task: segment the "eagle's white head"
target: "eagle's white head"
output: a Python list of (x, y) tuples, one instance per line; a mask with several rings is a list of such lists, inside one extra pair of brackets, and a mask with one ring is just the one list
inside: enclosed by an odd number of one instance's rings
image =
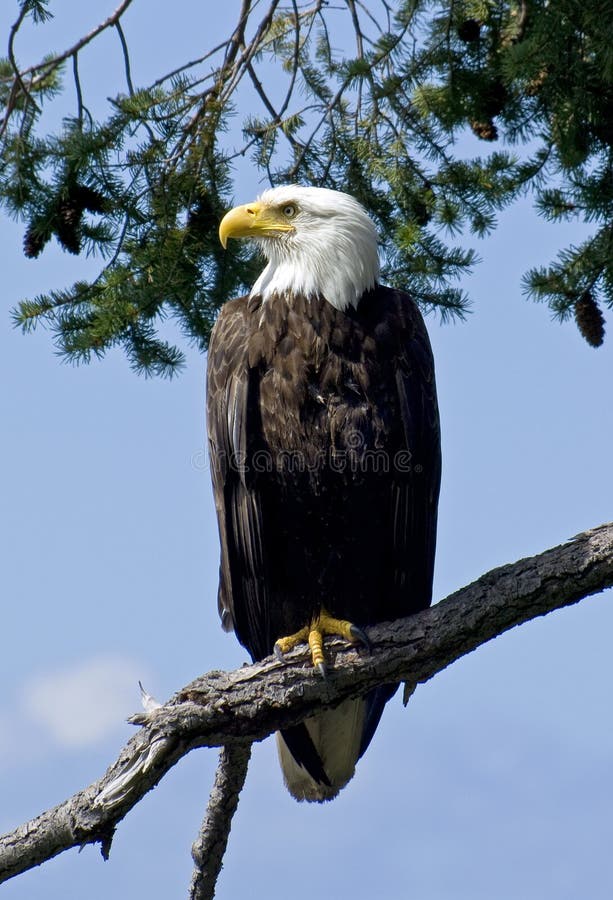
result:
[(229, 238), (253, 238), (269, 262), (253, 286), (251, 295), (260, 294), (265, 301), (275, 294), (293, 293), (308, 296), (320, 295), (341, 311), (356, 305), (364, 292), (374, 287), (379, 277), (379, 264), (375, 226), (359, 203), (348, 194), (323, 188), (288, 185), (266, 190), (255, 202), (236, 207), (226, 214), (220, 225), (219, 236), (224, 249)]

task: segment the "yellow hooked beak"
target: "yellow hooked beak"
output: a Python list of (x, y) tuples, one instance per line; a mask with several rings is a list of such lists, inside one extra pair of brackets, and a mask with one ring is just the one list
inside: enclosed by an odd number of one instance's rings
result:
[(256, 201), (252, 203), (236, 207), (229, 211), (223, 218), (219, 227), (219, 237), (222, 245), (225, 250), (229, 238), (271, 237), (278, 233), (283, 232), (293, 231), (294, 227), (289, 223), (281, 210)]

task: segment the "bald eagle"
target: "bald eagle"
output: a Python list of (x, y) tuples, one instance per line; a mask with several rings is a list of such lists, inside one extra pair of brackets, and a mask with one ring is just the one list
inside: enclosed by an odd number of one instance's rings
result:
[[(361, 205), (350, 195), (322, 188), (285, 186), (265, 191), (257, 201), (230, 210), (218, 229), (224, 248), (229, 238), (254, 239), (268, 262), (249, 294), (225, 303), (212, 332), (208, 356), (207, 389), (208, 433), (221, 547), (218, 605), (223, 627), (234, 632), (255, 661), (308, 639), (314, 666), (325, 673), (323, 636), (334, 632), (350, 641), (367, 642), (362, 627), (405, 616), (428, 607), (431, 601), (440, 472), (440, 436), (432, 354), (422, 316), (409, 294), (380, 285), (376, 228)], [(283, 731), (276, 738), (286, 787), (297, 800), (321, 801), (333, 798), (354, 774), (355, 765), (369, 745), (386, 704), (398, 685), (385, 685)]]

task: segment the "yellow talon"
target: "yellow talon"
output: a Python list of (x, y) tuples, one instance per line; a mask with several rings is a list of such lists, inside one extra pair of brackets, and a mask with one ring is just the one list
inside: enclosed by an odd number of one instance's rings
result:
[(283, 655), (291, 650), (300, 643), (308, 640), (309, 628), (305, 626), (301, 629), (292, 635), (280, 638), (275, 643), (275, 652)]
[(308, 640), (313, 666), (321, 671), (325, 671), (325, 662), (323, 650), (323, 634), (314, 624), (308, 634)]
[(339, 636), (352, 643), (360, 642), (369, 649), (369, 642), (363, 631), (348, 621), (334, 618), (323, 608), (319, 615), (313, 619), (309, 626), (304, 627), (290, 636), (280, 638), (276, 641), (274, 649), (277, 656), (281, 657), (302, 642), (308, 642), (313, 665), (321, 674), (325, 676), (325, 658), (323, 650), (323, 640), (326, 635)]
[(354, 626), (349, 621), (337, 619), (333, 617), (323, 608), (320, 614), (311, 627), (320, 631), (322, 635), (333, 635), (340, 636), (352, 643), (359, 639), (354, 635)]

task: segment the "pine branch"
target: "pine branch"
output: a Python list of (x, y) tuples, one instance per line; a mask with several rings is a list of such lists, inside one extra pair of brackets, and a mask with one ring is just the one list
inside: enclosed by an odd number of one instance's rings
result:
[[(410, 688), (426, 681), (455, 661), (510, 628), (569, 605), (613, 585), (613, 522), (583, 533), (564, 544), (540, 554), (493, 570), (419, 615), (367, 629), (375, 651), (366, 657), (333, 641), (328, 651), (336, 659), (326, 682), (305, 666), (305, 653), (299, 649), (288, 655), (285, 664), (271, 658), (232, 672), (212, 672), (188, 685), (163, 707), (134, 716), (130, 721), (143, 726), (100, 780), (0, 839), (0, 883), (73, 847), (100, 841), (105, 858), (108, 854), (116, 825), (180, 758), (196, 747), (228, 747), (219, 780), (234, 780), (233, 786), (222, 788), (222, 800), (210, 803), (204, 830), (207, 837), (196, 849), (199, 864), (206, 847), (220, 850), (229, 830), (232, 804), (236, 802), (246, 758), (245, 745), (298, 722), (322, 709), (363, 694), (378, 684), (405, 680)], [(231, 773), (229, 767), (232, 756), (237, 764)]]
[[(244, 279), (224, 277), (233, 267), (221, 263), (205, 230), (187, 235), (184, 226), (198, 197), (209, 195), (209, 208), (220, 215), (230, 202), (234, 161), (250, 153), (256, 170), (271, 184), (290, 180), (349, 191), (363, 203), (380, 230), (385, 264), (397, 274), (393, 282), (412, 293), (424, 307), (438, 307), (442, 318), (461, 317), (468, 308), (468, 297), (452, 283), (470, 268), (471, 257), (450, 242), (468, 229), (481, 238), (496, 228), (497, 213), (525, 192), (532, 192), (538, 211), (553, 221), (570, 216), (595, 225), (595, 235), (578, 249), (568, 248), (555, 264), (527, 276), (534, 298), (547, 300), (557, 318), (569, 318), (579, 297), (589, 290), (604, 312), (613, 305), (610, 240), (613, 203), (612, 52), (611, 29), (596, 0), (528, 3), (522, 0), (491, 4), (347, 1), (336, 8), (323, 0), (241, 1), (227, 39), (143, 87), (132, 83), (129, 46), (120, 20), (132, 0), (123, 0), (112, 15), (69, 48), (20, 70), (14, 44), (28, 16), (43, 22), (48, 0), (24, 0), (9, 34), (8, 57), (0, 60), (0, 204), (26, 223), (24, 253), (37, 258), (53, 236), (68, 253), (94, 253), (106, 261), (88, 295), (80, 297), (77, 321), (66, 307), (56, 316), (54, 296), (44, 297), (42, 321), (51, 326), (61, 352), (69, 359), (88, 360), (120, 345), (132, 361), (143, 356), (132, 335), (148, 335), (146, 372), (170, 373), (165, 344), (156, 338), (157, 322), (170, 315), (189, 338), (205, 348), (216, 309)], [(88, 108), (87, 83), (80, 84), (79, 58), (106, 29), (117, 30), (128, 92), (116, 95), (116, 66), (109, 69), (110, 116)], [(97, 189), (106, 201), (94, 228), (87, 219), (66, 223), (65, 201), (73, 183)], [(77, 110), (50, 134), (42, 112), (64, 88), (60, 70), (72, 60)], [(468, 160), (455, 139), (470, 130), (484, 141), (518, 146), (518, 153), (494, 148)], [(232, 135), (232, 112), (242, 113), (243, 140)], [(28, 307), (29, 326), (39, 317), (35, 304)]]

